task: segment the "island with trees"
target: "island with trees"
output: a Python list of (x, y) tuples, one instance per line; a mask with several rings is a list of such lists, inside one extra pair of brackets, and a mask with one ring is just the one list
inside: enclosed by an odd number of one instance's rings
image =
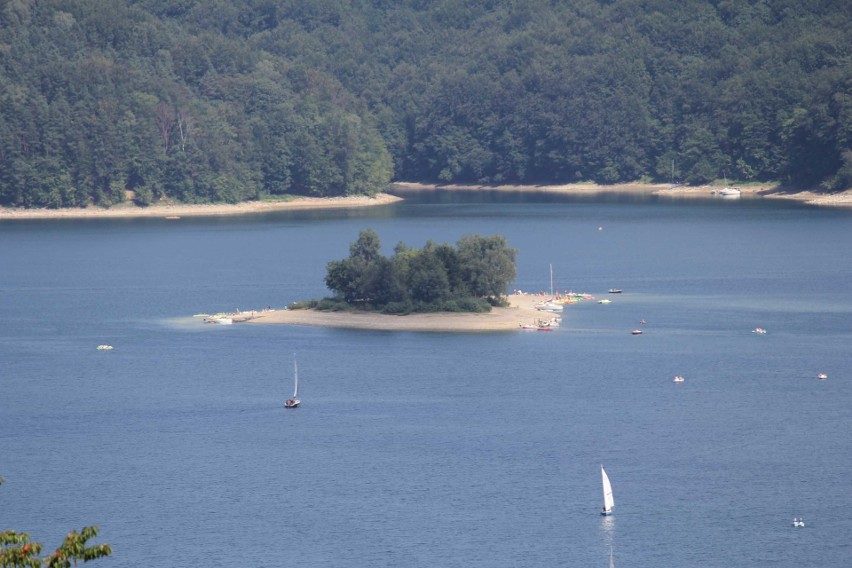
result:
[(228, 315), (234, 321), (265, 324), (272, 323), (346, 328), (411, 331), (516, 331), (542, 317), (535, 307), (543, 298), (533, 295), (507, 294), (508, 285), (516, 278), (516, 252), (502, 236), (465, 235), (454, 245), (429, 242), (418, 250), (399, 242), (390, 258), (382, 255), (379, 235), (373, 229), (365, 229), (352, 244), (348, 258), (328, 262), (325, 283), (334, 295), (323, 299), (295, 302), (285, 310), (264, 311)]
[(334, 293), (334, 297), (308, 303), (310, 307), (322, 310), (359, 310), (401, 315), (416, 313), (445, 312), (489, 312), (493, 306), (506, 306), (505, 297), (508, 285), (516, 276), (515, 257), (517, 251), (509, 247), (502, 236), (467, 235), (461, 238), (455, 246), (428, 241), (422, 249), (410, 248), (403, 243), (397, 244), (390, 259), (382, 254), (379, 236), (371, 228), (360, 232), (358, 239), (351, 244), (349, 258), (329, 262), (325, 282), (327, 286)]

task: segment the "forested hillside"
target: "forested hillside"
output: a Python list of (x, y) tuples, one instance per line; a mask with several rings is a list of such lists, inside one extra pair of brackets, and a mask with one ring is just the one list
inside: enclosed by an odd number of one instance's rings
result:
[(165, 197), (189, 202), (234, 201), (285, 194), (328, 196), (379, 192), (390, 179), (449, 182), (512, 183), (595, 181), (606, 183), (646, 179), (700, 183), (725, 176), (742, 181), (775, 180), (795, 186), (829, 190), (852, 187), (852, 4), (835, 0), (115, 0), (0, 0), (0, 205), (59, 207), (117, 203), (129, 188), (141, 204)]

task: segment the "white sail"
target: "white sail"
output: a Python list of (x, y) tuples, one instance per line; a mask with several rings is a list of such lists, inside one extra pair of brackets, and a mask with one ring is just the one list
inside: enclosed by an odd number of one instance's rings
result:
[(614, 506), (614, 500), (611, 485), (608, 477), (602, 465), (601, 466), (602, 481), (603, 487), (604, 505), (603, 509), (605, 513), (611, 512)]
[(294, 356), (294, 390), (293, 399), (297, 399), (298, 397), (298, 372), (297, 363)]

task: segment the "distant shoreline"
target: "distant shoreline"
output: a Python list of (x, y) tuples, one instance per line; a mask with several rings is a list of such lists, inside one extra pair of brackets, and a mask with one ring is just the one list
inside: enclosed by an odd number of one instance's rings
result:
[[(176, 220), (185, 217), (248, 215), (291, 210), (317, 210), (368, 207), (386, 205), (401, 201), (405, 198), (384, 192), (373, 197), (361, 196), (333, 197), (302, 197), (287, 201), (250, 201), (233, 204), (158, 204), (142, 207), (127, 203), (119, 204), (111, 207), (63, 208), (56, 209), (38, 208), (29, 209), (0, 207), (0, 221), (14, 219), (81, 219), (104, 218), (160, 218)], [(394, 182), (389, 185), (390, 191), (428, 191), (433, 190), (456, 191), (483, 191), (536, 192), (575, 195), (603, 193), (616, 194), (648, 194), (675, 198), (710, 197), (720, 188), (713, 186), (671, 186), (667, 184), (632, 183), (605, 185), (582, 183), (559, 185), (495, 185), (429, 184), (413, 182)], [(777, 199), (790, 199), (817, 206), (852, 207), (852, 189), (830, 194), (824, 194), (808, 191), (786, 192), (773, 185), (748, 185), (739, 187), (743, 196)]]
[(33, 209), (5, 208), (0, 207), (0, 220), (13, 219), (78, 219), (101, 218), (153, 218), (178, 219), (182, 217), (245, 215), (292, 210), (355, 208), (385, 205), (401, 201), (402, 198), (384, 193), (372, 197), (364, 196), (330, 197), (325, 198), (307, 197), (298, 198), (288, 201), (251, 201), (234, 204), (156, 204), (145, 207), (125, 203), (107, 208), (99, 207), (47, 209), (43, 208)]
[[(574, 195), (605, 193), (610, 194), (644, 194), (676, 198), (713, 197), (721, 188), (717, 186), (688, 186), (664, 184), (628, 183), (605, 185), (590, 183), (578, 183), (559, 185), (516, 185), (430, 184), (414, 182), (393, 182), (389, 187), (400, 192), (437, 190), (454, 191), (493, 191), (543, 193)], [(825, 194), (808, 191), (795, 192), (782, 190), (775, 184), (758, 184), (752, 185), (737, 186), (743, 196), (773, 199), (785, 199), (799, 201), (810, 205), (834, 207), (852, 207), (852, 189), (841, 192)]]

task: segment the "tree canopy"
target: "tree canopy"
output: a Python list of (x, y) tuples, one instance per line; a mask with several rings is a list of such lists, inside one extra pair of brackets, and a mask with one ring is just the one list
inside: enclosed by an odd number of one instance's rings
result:
[(188, 202), (228, 201), (289, 194), (322, 196), (376, 193), (392, 179), (441, 182), (514, 183), (653, 180), (701, 183), (724, 176), (743, 181), (777, 181), (808, 188), (838, 189), (852, 187), (852, 10), (837, 0), (543, 0), (448, 0), (441, 2), (366, 0), (283, 1), (259, 0), (0, 0), (0, 205), (57, 207), (116, 203), (130, 190), (141, 204), (165, 197)]
[[(468, 235), (461, 238), (456, 247), (446, 244), (437, 245), (430, 240), (423, 249), (413, 249), (402, 243), (397, 244), (393, 257), (387, 258), (381, 254), (379, 237), (371, 228), (360, 232), (358, 239), (350, 247), (350, 256), (344, 260), (331, 261), (328, 265), (325, 283), (335, 294), (336, 299), (351, 307), (395, 313), (446, 311), (489, 311), (491, 304), (500, 304), (509, 284), (516, 276), (515, 261), (516, 251), (508, 247), (505, 239), (498, 235), (488, 237)], [(327, 301), (325, 307), (339, 307)]]

